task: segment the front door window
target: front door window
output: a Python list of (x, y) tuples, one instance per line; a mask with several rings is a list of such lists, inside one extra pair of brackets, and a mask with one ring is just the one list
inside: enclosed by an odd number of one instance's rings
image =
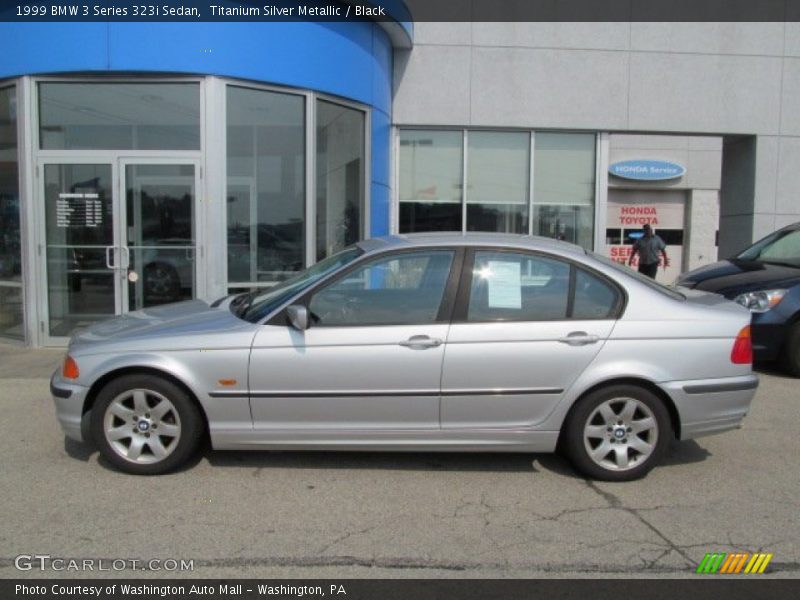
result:
[(368, 326), (434, 323), (437, 319), (444, 294), (454, 255), (453, 250), (434, 250), (421, 252), (411, 252), (378, 259), (356, 269), (314, 295), (309, 304), (309, 310), (316, 326), (328, 327), (357, 325)]

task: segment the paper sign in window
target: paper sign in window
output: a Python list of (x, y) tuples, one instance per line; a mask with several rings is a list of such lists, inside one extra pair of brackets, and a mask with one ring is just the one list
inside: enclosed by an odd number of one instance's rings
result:
[(490, 308), (517, 309), (522, 309), (521, 292), (521, 271), (519, 262), (499, 261), (488, 261), (489, 272), (487, 280), (488, 286), (488, 303)]

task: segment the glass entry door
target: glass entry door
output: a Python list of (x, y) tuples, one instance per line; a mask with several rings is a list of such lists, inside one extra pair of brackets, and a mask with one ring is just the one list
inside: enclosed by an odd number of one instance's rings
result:
[(195, 223), (196, 169), (194, 164), (158, 164), (125, 162), (124, 167), (123, 186), (125, 202), (125, 224), (122, 248), (122, 268), (125, 272), (125, 289), (122, 311), (134, 310), (167, 303), (191, 299), (196, 296)]
[(43, 268), (47, 294), (42, 304), (44, 342), (49, 345), (62, 344), (76, 330), (124, 312), (193, 298), (197, 296), (196, 207), (199, 169), (195, 161), (173, 161), (154, 159), (119, 159), (111, 163), (41, 163), (44, 218)]
[(44, 188), (45, 236), (44, 253), (39, 252), (45, 264), (46, 302), (46, 314), (43, 320), (43, 331), (48, 341), (67, 337), (75, 330), (118, 313), (119, 282), (113, 267), (115, 245), (114, 172), (111, 164), (45, 164), (41, 170)]

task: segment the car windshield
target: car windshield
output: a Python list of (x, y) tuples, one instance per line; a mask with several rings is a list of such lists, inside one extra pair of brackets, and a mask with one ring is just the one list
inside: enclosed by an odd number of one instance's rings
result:
[(681, 300), (685, 300), (685, 296), (672, 287), (667, 286), (637, 272), (632, 269), (609, 258), (587, 250), (586, 253), (603, 264), (613, 268), (620, 273), (633, 278), (655, 290), (674, 299)]
[(244, 301), (232, 303), (231, 308), (239, 317), (250, 322), (256, 322), (263, 318), (293, 296), (301, 292), (329, 274), (350, 263), (364, 252), (356, 246), (352, 246), (321, 261), (309, 268), (267, 290), (257, 290), (243, 296)]
[(800, 229), (784, 229), (776, 232), (761, 240), (740, 254), (736, 258), (740, 260), (755, 261), (796, 267), (800, 267)]

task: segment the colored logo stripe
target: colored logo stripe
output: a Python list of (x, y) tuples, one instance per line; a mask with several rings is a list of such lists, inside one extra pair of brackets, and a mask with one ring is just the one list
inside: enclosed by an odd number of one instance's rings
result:
[(745, 568), (744, 573), (748, 573), (752, 574), (759, 573), (764, 573), (766, 567), (774, 555), (772, 554), (766, 554), (760, 553), (758, 554), (754, 554)]
[(716, 573), (726, 556), (726, 553), (707, 553), (695, 572), (710, 574)]
[(750, 557), (750, 553), (731, 553), (725, 561), (720, 571), (720, 573), (732, 574), (740, 571), (749, 557)]
[(695, 571), (699, 574), (737, 574), (742, 572), (745, 574), (762, 574), (773, 557), (773, 553), (758, 553), (752, 554), (745, 552), (738, 553), (707, 553)]

